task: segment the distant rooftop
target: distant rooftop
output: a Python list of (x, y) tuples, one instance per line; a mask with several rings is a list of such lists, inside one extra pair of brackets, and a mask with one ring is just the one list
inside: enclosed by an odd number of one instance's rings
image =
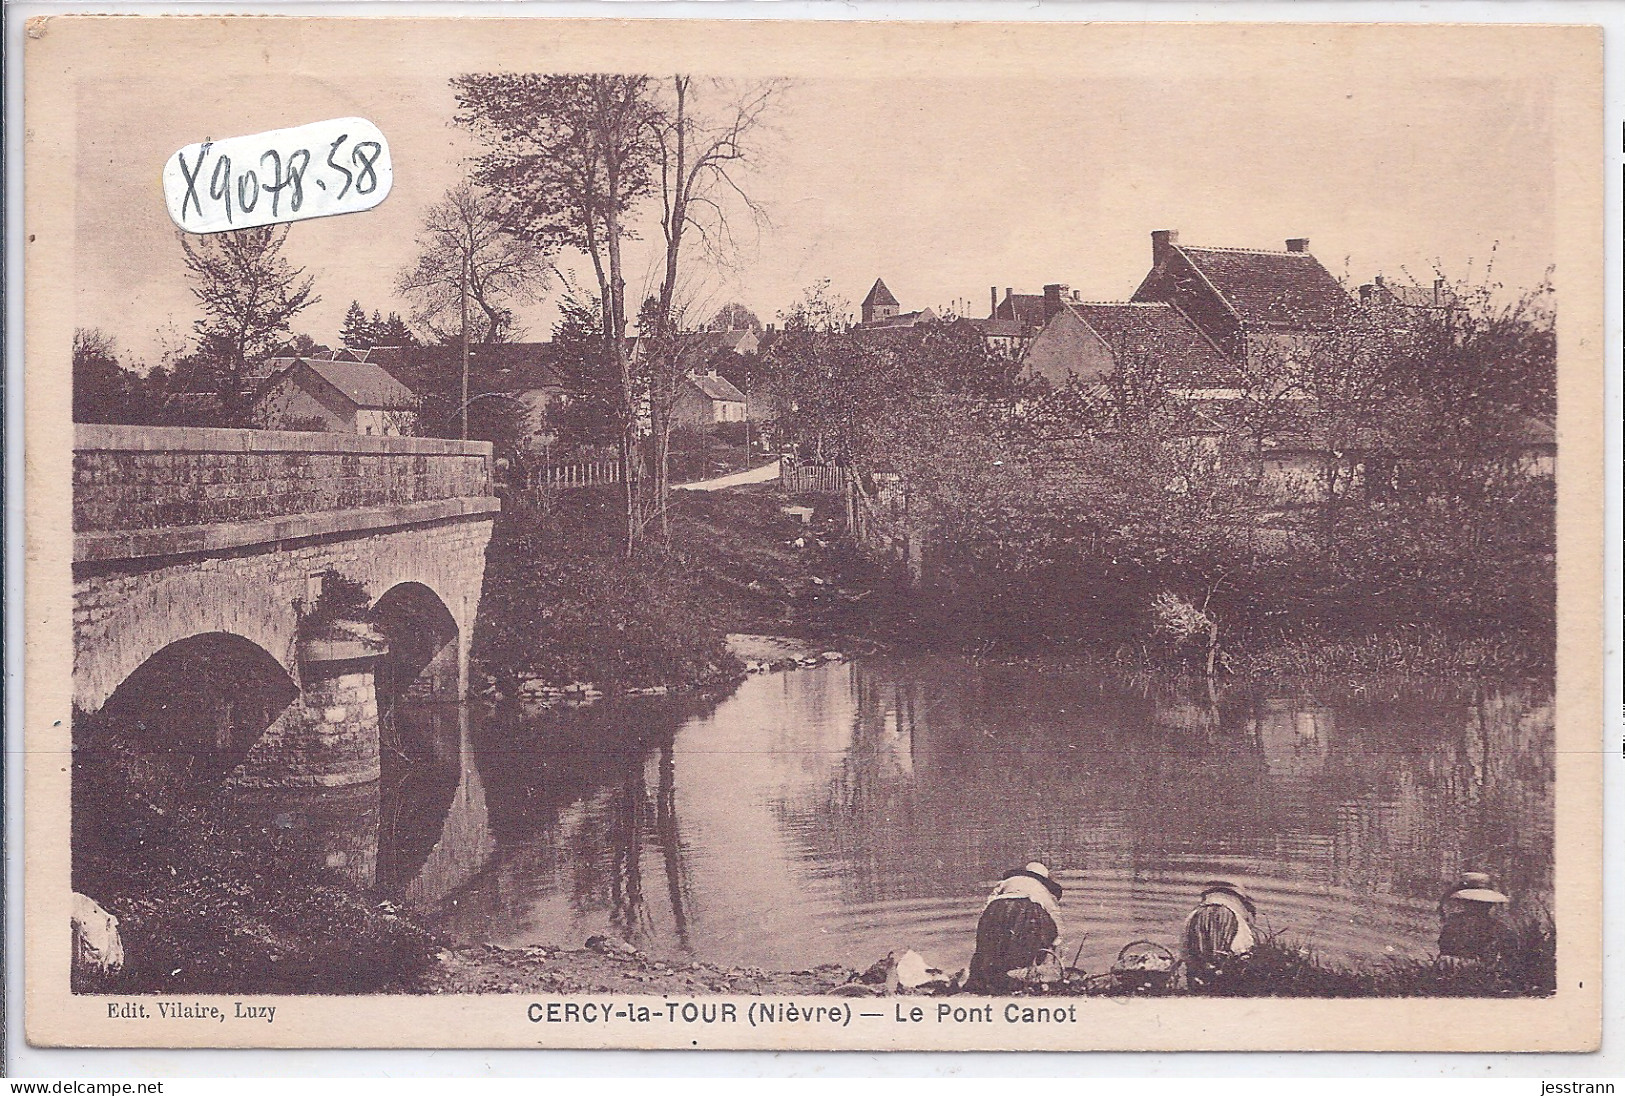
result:
[(334, 360), (319, 358), (304, 358), (299, 361), (341, 392), (359, 408), (387, 410), (409, 409), (416, 405), (417, 397), (413, 390), (398, 380), (379, 365), (368, 362)]
[(1243, 322), (1259, 324), (1291, 323), (1326, 319), (1348, 304), (1349, 297), (1337, 281), (1308, 250), (1278, 251), (1174, 245), (1225, 300)]
[(866, 308), (877, 306), (888, 306), (899, 307), (899, 302), (887, 287), (882, 280), (878, 278), (861, 304)]
[(689, 378), (702, 394), (712, 400), (744, 403), (748, 397), (725, 378), (715, 374), (703, 373), (694, 375)]

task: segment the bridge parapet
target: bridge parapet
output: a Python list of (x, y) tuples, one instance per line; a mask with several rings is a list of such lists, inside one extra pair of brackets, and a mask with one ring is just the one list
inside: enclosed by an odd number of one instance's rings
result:
[(76, 563), (211, 551), (245, 545), (492, 512), (500, 507), (494, 495), (491, 443), (440, 439), (232, 429), (81, 424), (76, 426), (73, 497)]

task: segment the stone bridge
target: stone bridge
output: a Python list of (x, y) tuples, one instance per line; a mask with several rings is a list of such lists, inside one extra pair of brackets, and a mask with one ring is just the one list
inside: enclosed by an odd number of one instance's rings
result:
[(491, 445), (435, 439), (245, 430), (77, 425), (73, 471), (75, 749), (119, 742), (124, 752), (189, 781), (216, 779), (251, 787), (315, 787), (365, 783), (378, 778), (380, 712), (408, 693), (455, 701), (467, 693), (469, 645), (480, 599), (486, 545), (500, 504), (493, 494)]

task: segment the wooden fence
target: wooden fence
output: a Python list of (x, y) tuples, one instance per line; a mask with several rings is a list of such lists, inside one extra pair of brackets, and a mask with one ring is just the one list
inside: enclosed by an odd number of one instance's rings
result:
[(618, 460), (609, 459), (545, 467), (532, 471), (527, 478), (527, 488), (545, 488), (557, 491), (568, 490), (621, 482), (621, 467)]
[(801, 463), (786, 456), (781, 462), (781, 481), (785, 491), (792, 494), (813, 493), (839, 495), (844, 491), (846, 480), (845, 471), (842, 467), (832, 464)]

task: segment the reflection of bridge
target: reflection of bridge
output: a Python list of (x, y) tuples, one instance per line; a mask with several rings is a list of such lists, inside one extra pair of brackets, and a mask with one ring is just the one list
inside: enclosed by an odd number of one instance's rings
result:
[[(468, 649), (483, 578), (485, 548), (499, 503), (493, 496), (490, 445), (434, 439), (209, 429), (79, 425), (74, 451), (74, 697), (76, 710), (147, 745), (248, 786), (328, 786), (366, 782), (378, 777), (378, 706), (409, 689), (455, 700), (466, 693)], [(333, 574), (359, 585), (368, 597), (367, 628), (322, 632), (312, 614)]]

